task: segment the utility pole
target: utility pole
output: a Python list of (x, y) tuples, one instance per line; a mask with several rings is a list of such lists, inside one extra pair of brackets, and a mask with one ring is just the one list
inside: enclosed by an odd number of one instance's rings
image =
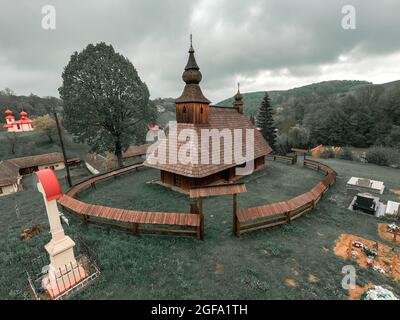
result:
[(58, 117), (56, 111), (54, 111), (54, 116), (56, 123), (57, 129), (63, 156), (64, 163), (67, 175), (67, 180), (69, 187), (72, 187), (71, 177), (70, 175), (69, 166), (68, 166), (66, 154), (62, 137), (61, 129), (59, 123)]

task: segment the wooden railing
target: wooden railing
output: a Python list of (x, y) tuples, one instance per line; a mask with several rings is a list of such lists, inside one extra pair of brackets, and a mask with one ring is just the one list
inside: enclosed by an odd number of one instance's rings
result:
[(120, 168), (91, 177), (78, 183), (68, 190), (58, 201), (61, 206), (65, 209), (76, 214), (80, 215), (85, 222), (91, 221), (109, 224), (121, 227), (129, 227), (135, 235), (144, 234), (152, 235), (171, 234), (184, 236), (189, 235), (194, 236), (199, 239), (203, 239), (203, 220), (200, 214), (196, 213), (155, 212), (148, 211), (128, 210), (98, 205), (94, 205), (75, 199), (79, 192), (88, 187), (95, 188), (97, 183), (129, 172), (133, 170), (137, 170), (144, 165), (141, 163)]
[(285, 162), (286, 163), (295, 164), (297, 161), (297, 155), (292, 156), (288, 156), (278, 155), (270, 154), (272, 155), (267, 155), (267, 159), (275, 161)]
[(309, 191), (289, 200), (271, 204), (239, 210), (236, 213), (237, 218), (234, 227), (234, 234), (238, 237), (245, 233), (253, 231), (267, 228), (282, 224), (289, 223), (293, 220), (299, 218), (306, 212), (313, 209), (334, 182), (335, 182), (337, 173), (327, 165), (311, 160), (306, 159), (304, 162), (305, 167), (313, 168), (326, 174), (327, 176)]

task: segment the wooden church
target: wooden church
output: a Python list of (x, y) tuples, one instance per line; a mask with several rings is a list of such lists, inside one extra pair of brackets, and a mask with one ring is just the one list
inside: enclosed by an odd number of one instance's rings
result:
[[(149, 167), (159, 169), (161, 184), (173, 187), (187, 191), (192, 188), (233, 181), (237, 178), (236, 167), (246, 165), (246, 161), (239, 163), (233, 161), (229, 163), (224, 163), (224, 149), (225, 139), (220, 139), (220, 148), (212, 148), (211, 141), (206, 148), (209, 150), (202, 149), (200, 129), (216, 129), (220, 132), (225, 129), (233, 130), (237, 129), (242, 130), (242, 155), (246, 156), (246, 129), (254, 130), (254, 145), (250, 146), (254, 150), (253, 155), (249, 160), (254, 162), (254, 170), (260, 169), (265, 166), (265, 158), (272, 150), (262, 135), (243, 112), (243, 103), (239, 88), (235, 96), (233, 107), (222, 107), (210, 105), (210, 101), (204, 96), (199, 84), (202, 79), (202, 75), (195, 59), (193, 47), (191, 43), (188, 61), (182, 76), (185, 85), (182, 95), (175, 100), (176, 108), (177, 134), (186, 129), (193, 129), (190, 131), (198, 133), (185, 141), (171, 141), (167, 133), (165, 155), (166, 163), (151, 161), (154, 156), (160, 157), (159, 151), (148, 154), (144, 164)], [(209, 157), (209, 161), (195, 161), (183, 164), (178, 161), (170, 161), (169, 152), (177, 154), (181, 147), (194, 139), (199, 139), (192, 146), (198, 150), (190, 150), (200, 158)], [(220, 163), (213, 163), (213, 152), (220, 152)], [(232, 141), (232, 150), (234, 141)]]

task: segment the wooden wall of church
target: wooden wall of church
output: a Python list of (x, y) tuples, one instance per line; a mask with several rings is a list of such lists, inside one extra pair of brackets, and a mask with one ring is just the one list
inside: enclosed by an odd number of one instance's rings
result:
[(185, 103), (183, 104), (176, 104), (176, 119), (178, 123), (185, 123), (204, 124), (208, 124), (208, 118), (209, 106), (208, 104), (194, 103)]

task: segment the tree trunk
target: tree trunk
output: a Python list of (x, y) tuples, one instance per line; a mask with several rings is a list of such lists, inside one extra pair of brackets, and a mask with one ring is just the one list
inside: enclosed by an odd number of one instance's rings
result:
[(12, 155), (15, 155), (15, 150), (17, 142), (17, 138), (16, 133), (7, 133), (6, 136), (7, 140), (8, 139), (10, 147), (10, 151)]
[(115, 144), (115, 154), (117, 158), (118, 166), (118, 167), (122, 167), (123, 165), (122, 148), (121, 144), (119, 140), (117, 140)]
[(15, 141), (12, 141), (11, 144), (11, 151), (12, 155), (15, 155)]

